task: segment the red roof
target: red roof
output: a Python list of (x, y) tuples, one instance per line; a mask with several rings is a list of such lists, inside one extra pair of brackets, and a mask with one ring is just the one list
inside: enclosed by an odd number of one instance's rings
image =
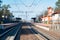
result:
[(52, 9), (52, 7), (48, 7), (48, 9)]

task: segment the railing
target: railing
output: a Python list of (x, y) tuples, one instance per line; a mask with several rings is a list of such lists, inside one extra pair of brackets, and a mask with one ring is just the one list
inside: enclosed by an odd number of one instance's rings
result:
[(53, 30), (57, 30), (55, 31), (60, 30), (60, 20), (53, 20), (51, 24), (51, 29)]

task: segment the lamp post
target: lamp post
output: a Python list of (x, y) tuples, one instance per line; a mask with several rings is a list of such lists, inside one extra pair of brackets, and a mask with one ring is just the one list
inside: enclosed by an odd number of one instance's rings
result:
[(4, 18), (4, 15), (2, 15), (2, 18)]
[(2, 22), (0, 23), (3, 23), (4, 19), (4, 15), (2, 15)]

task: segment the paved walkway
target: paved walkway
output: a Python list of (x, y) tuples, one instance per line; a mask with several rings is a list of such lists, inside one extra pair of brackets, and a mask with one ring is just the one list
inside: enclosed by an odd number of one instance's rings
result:
[(33, 23), (36, 25), (47, 27), (49, 28), (51, 25), (52, 24), (48, 24), (38, 23)]
[(5, 24), (0, 24), (0, 29), (5, 29), (13, 26), (19, 24), (17, 23), (7, 23)]
[(35, 26), (43, 29), (49, 31), (49, 30), (51, 26), (51, 24), (47, 24), (39, 23), (33, 23)]

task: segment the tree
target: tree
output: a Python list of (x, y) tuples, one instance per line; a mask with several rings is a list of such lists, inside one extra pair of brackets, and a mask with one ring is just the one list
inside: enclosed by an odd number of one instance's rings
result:
[(3, 10), (0, 10), (0, 18), (2, 18), (3, 12)]
[(11, 14), (10, 10), (7, 9), (10, 8), (10, 5), (3, 5), (2, 8), (3, 14), (4, 16), (8, 16), (8, 17), (12, 16), (12, 12)]
[(1, 17), (0, 21), (1, 19), (3, 22), (3, 18), (6, 22), (7, 19), (7, 21), (11, 19), (12, 19), (13, 15), (8, 8), (10, 8), (10, 5), (3, 5), (2, 8), (2, 10), (0, 10), (0, 19)]
[(0, 17), (1, 19), (2, 11), (1, 8), (2, 10), (1, 5), (2, 1), (0, 0)]
[(56, 3), (57, 8), (60, 8), (60, 0), (58, 0)]
[(2, 7), (3, 9), (8, 10), (9, 7), (10, 9), (10, 5), (3, 5)]
[(1, 5), (2, 1), (0, 0), (0, 7), (1, 9)]
[(48, 11), (45, 11), (44, 14), (44, 16), (47, 16), (48, 15)]
[(59, 0), (56, 2), (56, 6), (55, 11), (60, 11), (60, 0)]

